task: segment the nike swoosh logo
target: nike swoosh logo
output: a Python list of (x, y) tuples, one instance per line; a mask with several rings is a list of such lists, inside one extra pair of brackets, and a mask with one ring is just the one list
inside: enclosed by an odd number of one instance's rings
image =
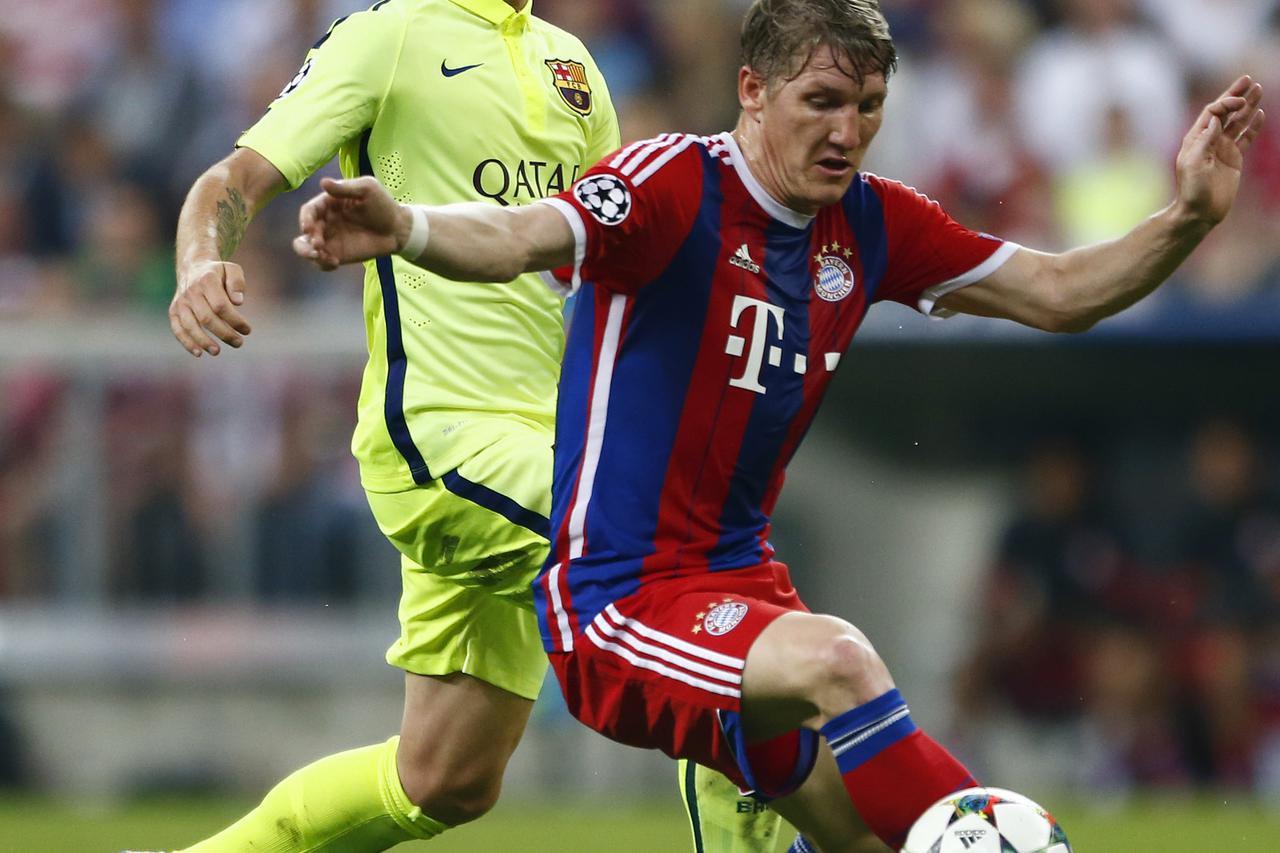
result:
[(447, 67), (446, 61), (442, 59), (441, 70), (442, 75), (447, 78), (452, 77), (472, 69), (479, 67), (485, 63), (480, 63), (453, 68)]

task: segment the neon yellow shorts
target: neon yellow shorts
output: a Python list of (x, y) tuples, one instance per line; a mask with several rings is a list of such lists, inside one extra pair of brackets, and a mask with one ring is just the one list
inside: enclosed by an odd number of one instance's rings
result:
[(459, 671), (531, 700), (537, 697), (548, 666), (532, 607), (530, 584), (547, 555), (552, 471), (552, 434), (514, 425), (512, 432), (429, 484), (396, 493), (366, 492), (380, 529), (401, 552), (403, 591), (399, 609), (401, 636), (386, 653), (389, 664), (419, 675), (445, 675)]

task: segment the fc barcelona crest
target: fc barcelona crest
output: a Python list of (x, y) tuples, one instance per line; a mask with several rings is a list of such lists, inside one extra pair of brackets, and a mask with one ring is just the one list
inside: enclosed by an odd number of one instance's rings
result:
[(585, 67), (581, 62), (552, 59), (545, 62), (551, 72), (556, 89), (568, 106), (580, 115), (587, 116), (592, 112), (591, 90), (588, 81)]

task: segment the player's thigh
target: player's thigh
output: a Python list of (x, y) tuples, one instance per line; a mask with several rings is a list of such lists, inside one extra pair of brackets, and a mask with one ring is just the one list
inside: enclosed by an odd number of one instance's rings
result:
[(784, 573), (768, 565), (688, 582), (653, 583), (605, 607), (575, 637), (572, 645), (550, 656), (571, 714), (590, 727), (621, 744), (658, 749), (676, 758), (686, 758), (723, 773), (737, 785), (769, 795), (790, 793), (807, 774), (816, 751), (817, 733), (794, 726), (778, 738), (744, 738), (741, 698), (743, 658), (768, 625), (802, 607)]

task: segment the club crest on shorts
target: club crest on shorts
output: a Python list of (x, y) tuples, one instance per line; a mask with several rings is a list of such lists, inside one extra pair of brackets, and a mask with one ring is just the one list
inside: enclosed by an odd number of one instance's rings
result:
[(588, 81), (585, 67), (582, 63), (570, 60), (549, 59), (545, 63), (551, 72), (556, 90), (568, 106), (580, 115), (586, 116), (590, 114), (593, 106), (590, 86)]
[(837, 302), (848, 296), (856, 287), (856, 279), (849, 262), (853, 252), (852, 248), (843, 246), (837, 242), (822, 245), (820, 254), (814, 256), (814, 261), (819, 266), (814, 281), (814, 290), (821, 299), (830, 302)]
[(718, 604), (702, 615), (702, 627), (710, 636), (721, 636), (728, 633), (740, 624), (748, 611), (748, 607), (745, 603), (731, 601)]

